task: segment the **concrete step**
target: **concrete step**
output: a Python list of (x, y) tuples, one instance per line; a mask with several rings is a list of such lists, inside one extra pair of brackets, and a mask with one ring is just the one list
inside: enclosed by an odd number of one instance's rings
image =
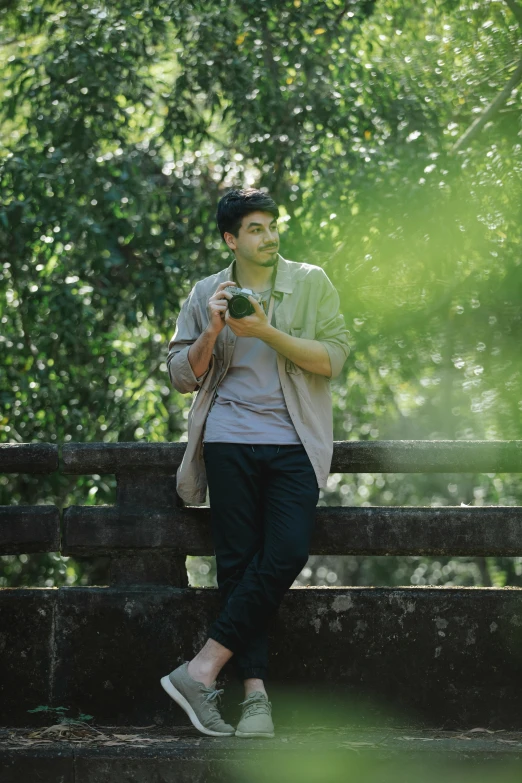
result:
[(340, 783), (345, 781), (421, 783), (462, 783), (463, 778), (478, 783), (497, 781), (512, 783), (519, 781), (522, 768), (522, 732), (491, 730), (480, 727), (455, 731), (414, 726), (374, 727), (353, 725), (332, 727), (313, 725), (297, 731), (289, 726), (276, 726), (276, 738), (270, 739), (209, 738), (186, 726), (160, 727), (99, 726), (80, 729), (60, 727), (0, 729), (0, 780), (4, 783), (26, 782), (59, 783), (213, 783)]

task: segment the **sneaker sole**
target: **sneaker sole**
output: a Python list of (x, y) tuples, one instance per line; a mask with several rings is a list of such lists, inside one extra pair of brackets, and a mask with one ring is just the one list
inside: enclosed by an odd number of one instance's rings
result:
[(172, 683), (168, 675), (161, 678), (160, 682), (163, 688), (166, 692), (185, 712), (191, 721), (194, 727), (204, 734), (210, 736), (218, 737), (233, 736), (236, 731), (228, 732), (219, 732), (208, 729), (202, 725), (194, 710), (188, 701), (175, 687)]
[(242, 732), (236, 730), (235, 735), (236, 736), (244, 738), (252, 738), (259, 737), (274, 738), (276, 733), (266, 733), (246, 732)]

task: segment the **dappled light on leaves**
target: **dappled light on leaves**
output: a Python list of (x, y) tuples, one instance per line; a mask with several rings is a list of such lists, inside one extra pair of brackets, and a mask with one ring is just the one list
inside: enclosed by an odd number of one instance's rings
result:
[[(215, 227), (215, 205), (225, 189), (246, 184), (267, 189), (281, 206), (281, 252), (288, 259), (322, 265), (339, 291), (353, 349), (341, 376), (332, 383), (335, 439), (522, 439), (522, 379), (519, 366), (522, 290), (520, 212), (522, 165), (520, 83), (495, 103), (518, 72), (522, 21), (512, 2), (406, 3), (394, 0), (259, 2), (212, 2), (67, 4), (19, 2), (1, 8), (0, 165), (0, 441), (184, 441), (190, 399), (169, 388), (164, 357), (180, 306), (194, 282), (228, 265), (231, 258)], [(334, 505), (421, 504), (521, 504), (518, 476), (429, 477), (343, 475), (323, 492), (319, 503)], [(413, 575), (458, 583), (495, 582), (522, 583), (515, 559), (490, 559), (463, 572), (445, 561), (421, 574), (416, 560), (371, 558), (363, 569), (352, 559), (325, 566), (319, 558), (311, 583), (409, 583)], [(41, 481), (11, 477), (0, 482), (0, 502), (111, 502), (115, 491), (112, 477), (83, 477), (74, 489), (53, 476)], [(33, 578), (65, 580), (68, 567), (41, 557)], [(7, 579), (23, 579), (35, 557), (25, 563), (4, 561)], [(192, 579), (213, 580), (213, 566), (204, 560), (195, 564)]]

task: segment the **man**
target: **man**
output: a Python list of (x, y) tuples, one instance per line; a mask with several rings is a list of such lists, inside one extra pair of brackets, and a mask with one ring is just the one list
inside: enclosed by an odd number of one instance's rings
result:
[[(188, 443), (177, 476), (177, 491), (186, 504), (204, 503), (208, 486), (218, 585), (222, 599), (222, 612), (211, 626), (206, 643), (196, 656), (161, 679), (165, 691), (186, 711), (195, 727), (210, 736), (274, 737), (274, 727), (264, 682), (268, 666), (267, 623), (307, 561), (320, 487), (325, 486), (331, 463), (333, 440), (330, 378), (338, 376), (349, 352), (346, 330), (337, 292), (321, 267), (288, 261), (279, 254), (278, 207), (266, 193), (255, 189), (230, 190), (218, 203), (217, 221), (222, 237), (236, 258), (227, 269), (197, 282), (182, 306), (166, 360), (172, 384), (182, 394), (198, 390), (188, 416)], [(231, 656), (245, 687), (242, 715), (236, 730), (221, 719), (216, 702), (224, 690), (216, 690), (216, 677)], [(241, 318), (230, 316), (228, 285), (248, 288), (261, 299), (248, 296), (254, 312)]]

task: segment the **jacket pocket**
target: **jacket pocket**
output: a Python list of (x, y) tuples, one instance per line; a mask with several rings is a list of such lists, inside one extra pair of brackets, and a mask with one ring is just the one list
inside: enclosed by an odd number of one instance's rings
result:
[(312, 340), (316, 338), (316, 325), (314, 321), (306, 320), (298, 325), (290, 327), (289, 332), (292, 336), (301, 337), (305, 339), (312, 339)]

